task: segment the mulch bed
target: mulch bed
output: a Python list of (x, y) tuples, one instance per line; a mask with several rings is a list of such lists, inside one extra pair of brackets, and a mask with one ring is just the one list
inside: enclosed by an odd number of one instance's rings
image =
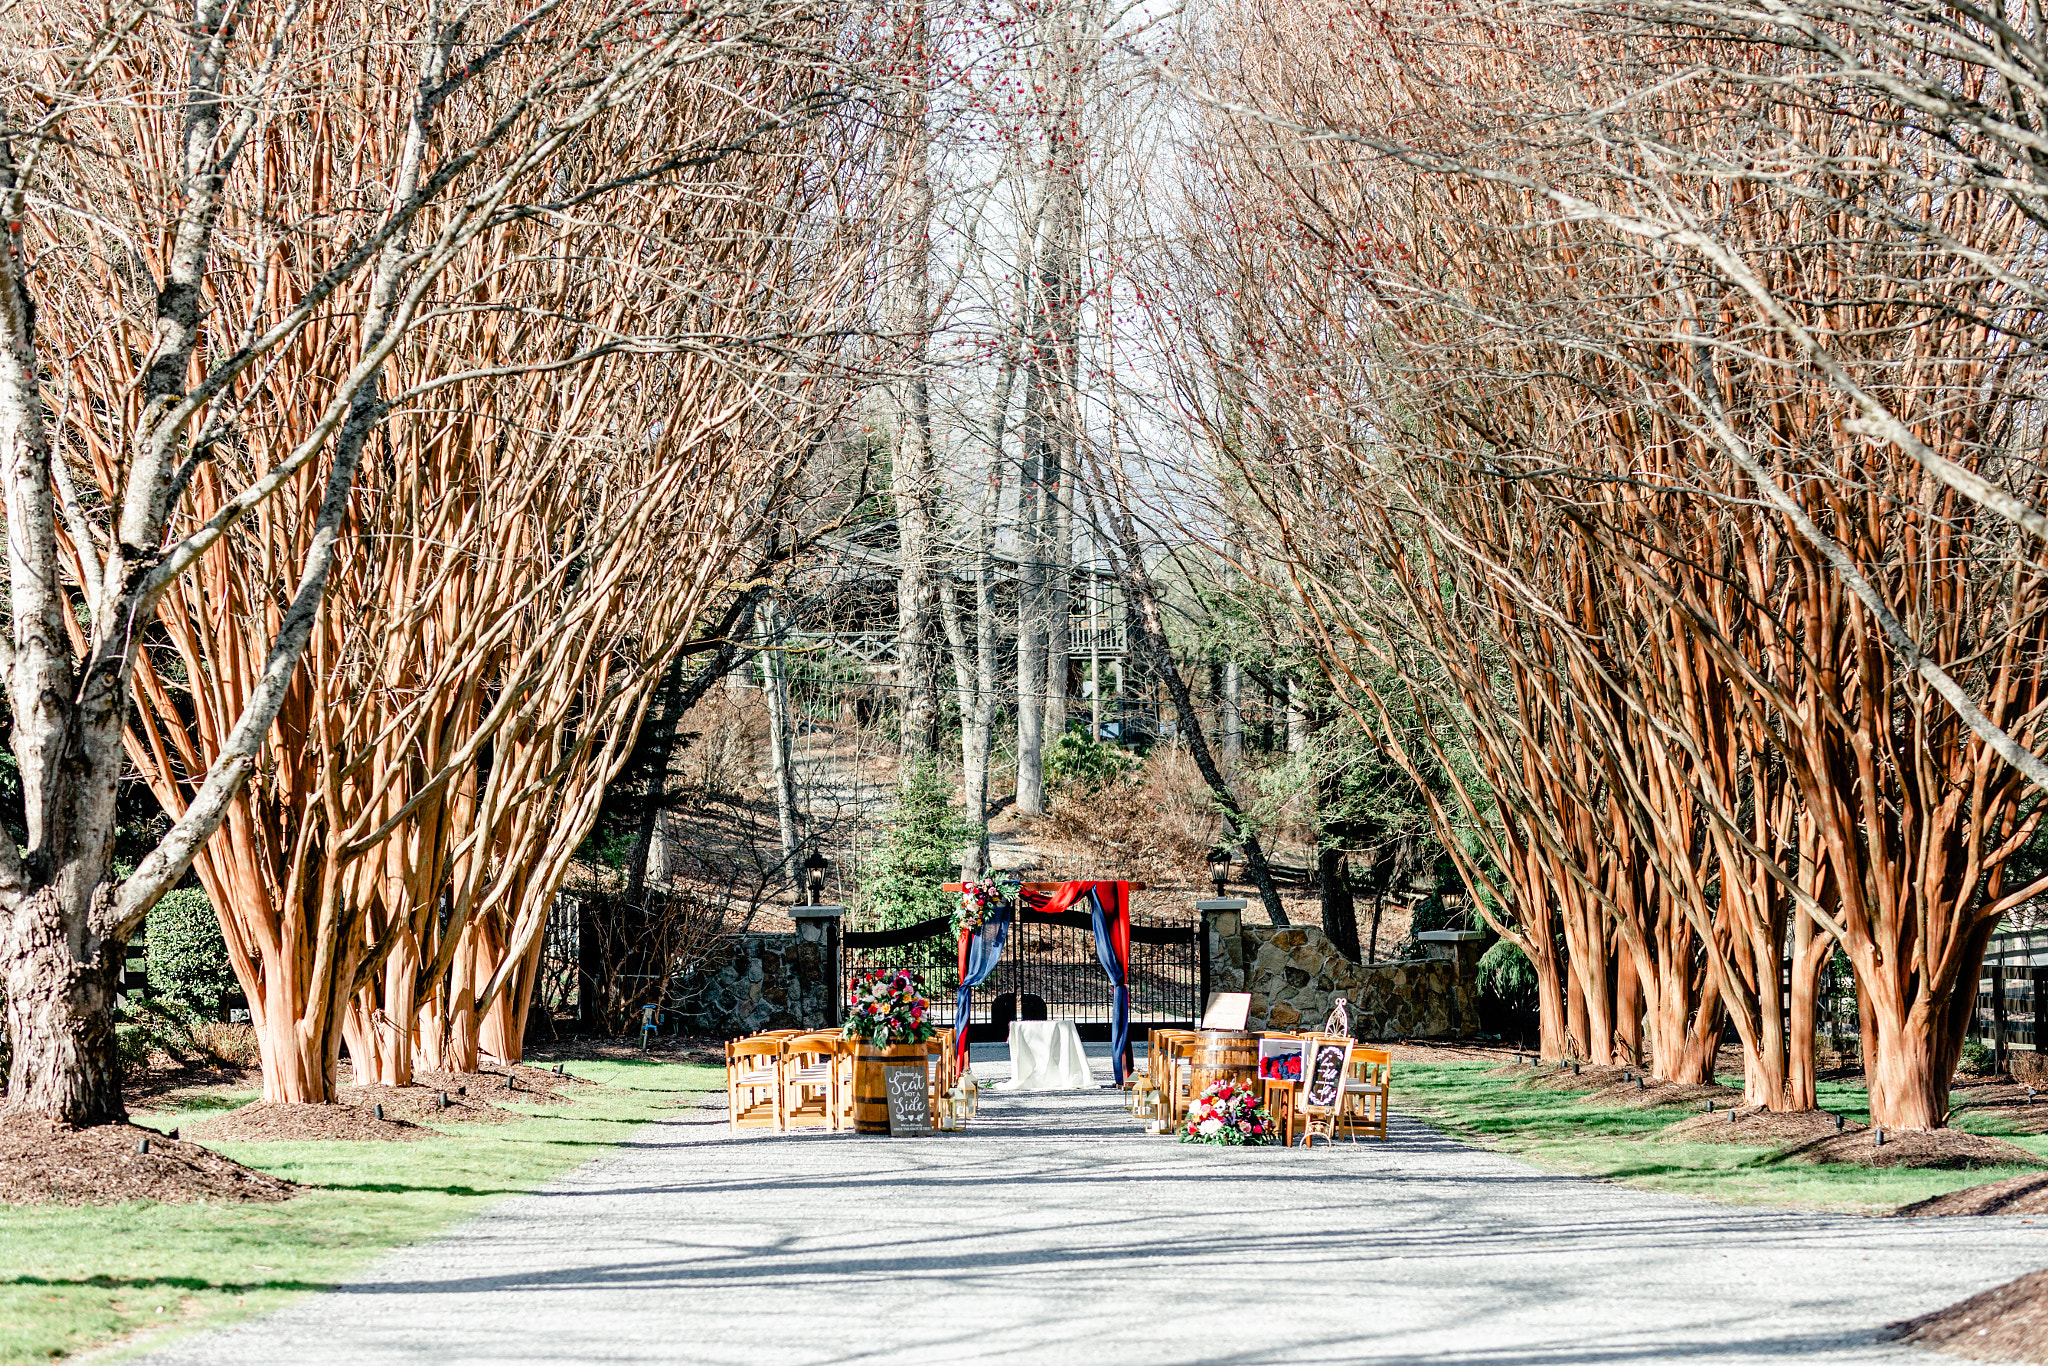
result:
[(2048, 1086), (2036, 1085), (2029, 1104), (2029, 1087), (2023, 1083), (1994, 1080), (1968, 1082), (1959, 1080), (1951, 1089), (1952, 1123), (1955, 1116), (1967, 1111), (1975, 1115), (1995, 1115), (2011, 1123), (2024, 1134), (2048, 1133)]
[(1896, 1338), (1920, 1346), (1978, 1360), (2026, 1363), (2048, 1366), (2048, 1269), (1992, 1289), (1934, 1313), (1890, 1326)]
[(2048, 1174), (2028, 1174), (1948, 1193), (1901, 1207), (1895, 1214), (1901, 1217), (1924, 1217), (1977, 1215), (2048, 1216)]
[(452, 1091), (457, 1087), (466, 1087), (469, 1096), (524, 1104), (548, 1104), (569, 1100), (572, 1092), (596, 1084), (586, 1079), (554, 1071), (551, 1067), (522, 1062), (514, 1065), (488, 1064), (475, 1073), (442, 1072), (432, 1069), (415, 1069), (415, 1080), (419, 1084)]
[[(1434, 1040), (1412, 1039), (1383, 1043), (1367, 1040), (1367, 1046), (1388, 1048), (1396, 1063), (1427, 1063), (1477, 1061), (1502, 1062), (1528, 1050), (1515, 1045), (1489, 1040)], [(1496, 1069), (1488, 1075), (1498, 1074), (1503, 1069)], [(1510, 1061), (1507, 1070), (1516, 1070)], [(1525, 1072), (1531, 1070), (1524, 1066), (1518, 1070)]]
[(1656, 1109), (1684, 1106), (1701, 1109), (1710, 1098), (1719, 1110), (1741, 1103), (1741, 1091), (1715, 1084), (1674, 1083), (1644, 1076), (1641, 1088), (1632, 1080), (1625, 1080), (1605, 1087), (1582, 1098), (1580, 1104), (1605, 1105), (1627, 1109)]
[(1625, 1072), (1633, 1076), (1635, 1069), (1604, 1065), (1584, 1064), (1575, 1069), (1570, 1065), (1559, 1067), (1555, 1065), (1515, 1068), (1510, 1064), (1511, 1074), (1518, 1076), (1517, 1085), (1526, 1090), (1555, 1091), (1595, 1091), (1622, 1084)]
[(257, 1102), (191, 1128), (191, 1134), (213, 1141), (259, 1142), (342, 1141), (410, 1142), (437, 1137), (434, 1131), (387, 1113), (386, 1119), (378, 1120), (370, 1108), (339, 1104), (293, 1104)]
[(162, 1063), (128, 1074), (123, 1080), (123, 1098), (132, 1111), (174, 1107), (178, 1093), (202, 1090), (235, 1091), (261, 1090), (261, 1070), (225, 1064), (176, 1064)]
[(1883, 1145), (1878, 1145), (1871, 1131), (1837, 1133), (1789, 1147), (1773, 1156), (1771, 1160), (1811, 1164), (1840, 1163), (1885, 1168), (1967, 1169), (1994, 1166), (2044, 1167), (2048, 1162), (2025, 1148), (2006, 1141), (1952, 1129), (1929, 1130), (1886, 1130)]
[[(338, 1088), (341, 1104), (374, 1115), (373, 1106), (382, 1105), (386, 1116), (414, 1123), (453, 1123), (464, 1122), (503, 1123), (527, 1117), (492, 1105), (480, 1096), (467, 1093), (475, 1079), (473, 1075), (466, 1081), (435, 1080), (408, 1087), (373, 1085), (351, 1085)], [(529, 1098), (538, 1102), (554, 1099), (536, 1091)], [(439, 1101), (444, 1092), (448, 1101), (444, 1108)], [(504, 1092), (493, 1090), (495, 1096)]]
[[(1866, 1132), (1861, 1124), (1849, 1120), (1838, 1135), (1833, 1114), (1818, 1111), (1780, 1113), (1757, 1107), (1727, 1108), (1717, 1104), (1716, 1111), (1692, 1116), (1666, 1127), (1659, 1133), (1662, 1140), (1677, 1142), (1718, 1143), (1781, 1148), (1843, 1138), (1855, 1142), (1854, 1136)], [(1872, 1142), (1866, 1135), (1861, 1141), (1866, 1148)], [(1817, 1160), (1844, 1161), (1848, 1158), (1830, 1158)]]
[[(107, 1204), (141, 1199), (175, 1204), (204, 1201), (275, 1202), (288, 1199), (298, 1191), (295, 1184), (245, 1167), (199, 1145), (130, 1124), (113, 1124), (73, 1130), (38, 1117), (0, 1115), (0, 1204)], [(150, 1145), (147, 1154), (136, 1151), (145, 1138)]]

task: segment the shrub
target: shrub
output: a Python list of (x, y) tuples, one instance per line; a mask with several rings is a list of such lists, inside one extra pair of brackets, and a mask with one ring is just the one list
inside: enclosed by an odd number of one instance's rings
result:
[(1105, 786), (1139, 770), (1144, 763), (1141, 759), (1118, 746), (1097, 741), (1081, 729), (1069, 728), (1059, 738), (1045, 759), (1044, 770), (1047, 787), (1059, 794), (1095, 794)]
[(161, 996), (211, 1020), (218, 1014), (221, 997), (237, 988), (217, 916), (203, 890), (196, 888), (180, 888), (167, 893), (147, 917), (145, 939), (147, 951), (146, 972), (151, 989)]
[(1980, 1040), (1968, 1039), (1963, 1044), (1959, 1061), (1959, 1071), (1976, 1076), (1988, 1076), (1996, 1070), (1995, 1055), (1992, 1049)]
[(1482, 955), (1477, 966), (1478, 1007), (1482, 1032), (1504, 1038), (1532, 1037), (1536, 1030), (1539, 1005), (1538, 980), (1535, 967), (1519, 947), (1507, 940), (1499, 940)]
[(936, 917), (950, 917), (958, 896), (942, 890), (942, 883), (959, 878), (959, 850), (979, 836), (980, 828), (951, 810), (948, 790), (935, 759), (926, 759), (906, 774), (886, 822), (887, 840), (862, 868), (859, 895), (864, 915), (878, 928), (898, 928)]
[(123, 1004), (116, 1021), (117, 1053), (124, 1075), (135, 1076), (153, 1065), (183, 1066), (197, 1064), (252, 1067), (258, 1064), (258, 1047), (252, 1025), (217, 1022), (175, 999), (160, 997), (153, 999), (131, 998)]
[(1047, 829), (1056, 838), (1089, 847), (1096, 865), (1088, 870), (1092, 875), (1167, 883), (1203, 874), (1217, 823), (1213, 799), (1186, 752), (1163, 747), (1093, 790), (1070, 791), (1051, 806)]

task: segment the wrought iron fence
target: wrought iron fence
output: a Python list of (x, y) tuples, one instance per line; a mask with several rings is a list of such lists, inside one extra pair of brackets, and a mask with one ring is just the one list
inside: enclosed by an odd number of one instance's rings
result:
[(950, 917), (938, 917), (899, 929), (876, 931), (851, 931), (841, 934), (842, 988), (849, 996), (859, 982), (875, 971), (911, 970), (920, 991), (932, 1001), (932, 1016), (939, 1027), (949, 1027), (953, 1022), (959, 978), (957, 955), (959, 943)]
[[(1085, 1035), (1107, 1036), (1114, 1009), (1113, 987), (1097, 956), (1090, 914), (1070, 910), (1049, 916), (1028, 913), (1010, 926), (1002, 963), (973, 993), (968, 1025), (998, 1031), (996, 1004), (1006, 994), (1018, 1003), (1031, 996), (1043, 1002), (1049, 1019), (1073, 1021)], [(897, 930), (847, 933), (842, 936), (843, 981), (851, 987), (869, 972), (909, 968), (932, 1003), (935, 1020), (943, 1027), (954, 1026), (959, 980), (956, 937), (949, 919), (939, 918)], [(1133, 1026), (1193, 1021), (1199, 1014), (1199, 966), (1196, 931), (1191, 927), (1133, 926), (1128, 982)]]

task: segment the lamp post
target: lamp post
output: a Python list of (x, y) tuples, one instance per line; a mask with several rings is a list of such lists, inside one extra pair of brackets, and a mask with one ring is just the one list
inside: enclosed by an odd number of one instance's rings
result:
[(810, 905), (815, 906), (820, 905), (827, 872), (833, 864), (821, 851), (815, 851), (803, 861), (802, 866), (805, 872)]
[(1210, 851), (1208, 862), (1209, 870), (1216, 897), (1222, 899), (1228, 882), (1231, 854), (1227, 848), (1219, 846)]

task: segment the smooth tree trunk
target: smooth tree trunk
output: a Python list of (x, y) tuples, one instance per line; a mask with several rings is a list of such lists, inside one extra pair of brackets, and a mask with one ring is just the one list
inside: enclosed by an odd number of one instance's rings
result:
[(891, 327), (900, 358), (900, 375), (893, 385), (896, 424), (891, 486), (899, 551), (897, 594), (897, 690), (899, 702), (899, 772), (906, 775), (932, 755), (937, 739), (938, 707), (935, 642), (932, 637), (938, 588), (932, 539), (938, 477), (933, 446), (928, 368), (932, 320), (930, 242), (934, 198), (929, 169), (926, 84), (929, 74), (924, 8), (919, 2), (907, 8), (905, 65), (910, 85), (898, 111), (900, 125), (892, 148), (904, 189), (894, 226)]
[(1018, 498), (1018, 616), (1016, 662), (1016, 705), (1018, 748), (1015, 806), (1020, 815), (1035, 817), (1045, 815), (1043, 735), (1046, 656), (1043, 519), (1044, 515), (1043, 463), (1046, 424), (1044, 366), (1035, 355), (1026, 366), (1025, 410), (1021, 433), (1025, 448)]
[(1241, 759), (1243, 751), (1243, 673), (1241, 664), (1232, 658), (1223, 662), (1221, 685), (1218, 698), (1218, 732), (1220, 757), (1228, 765)]
[(802, 893), (796, 861), (800, 846), (798, 827), (798, 797), (794, 773), (793, 744), (786, 662), (782, 647), (782, 616), (779, 606), (771, 601), (765, 607), (764, 615), (771, 647), (760, 652), (761, 678), (769, 716), (769, 756), (770, 779), (775, 795), (782, 864), (779, 871), (786, 877), (793, 891)]

